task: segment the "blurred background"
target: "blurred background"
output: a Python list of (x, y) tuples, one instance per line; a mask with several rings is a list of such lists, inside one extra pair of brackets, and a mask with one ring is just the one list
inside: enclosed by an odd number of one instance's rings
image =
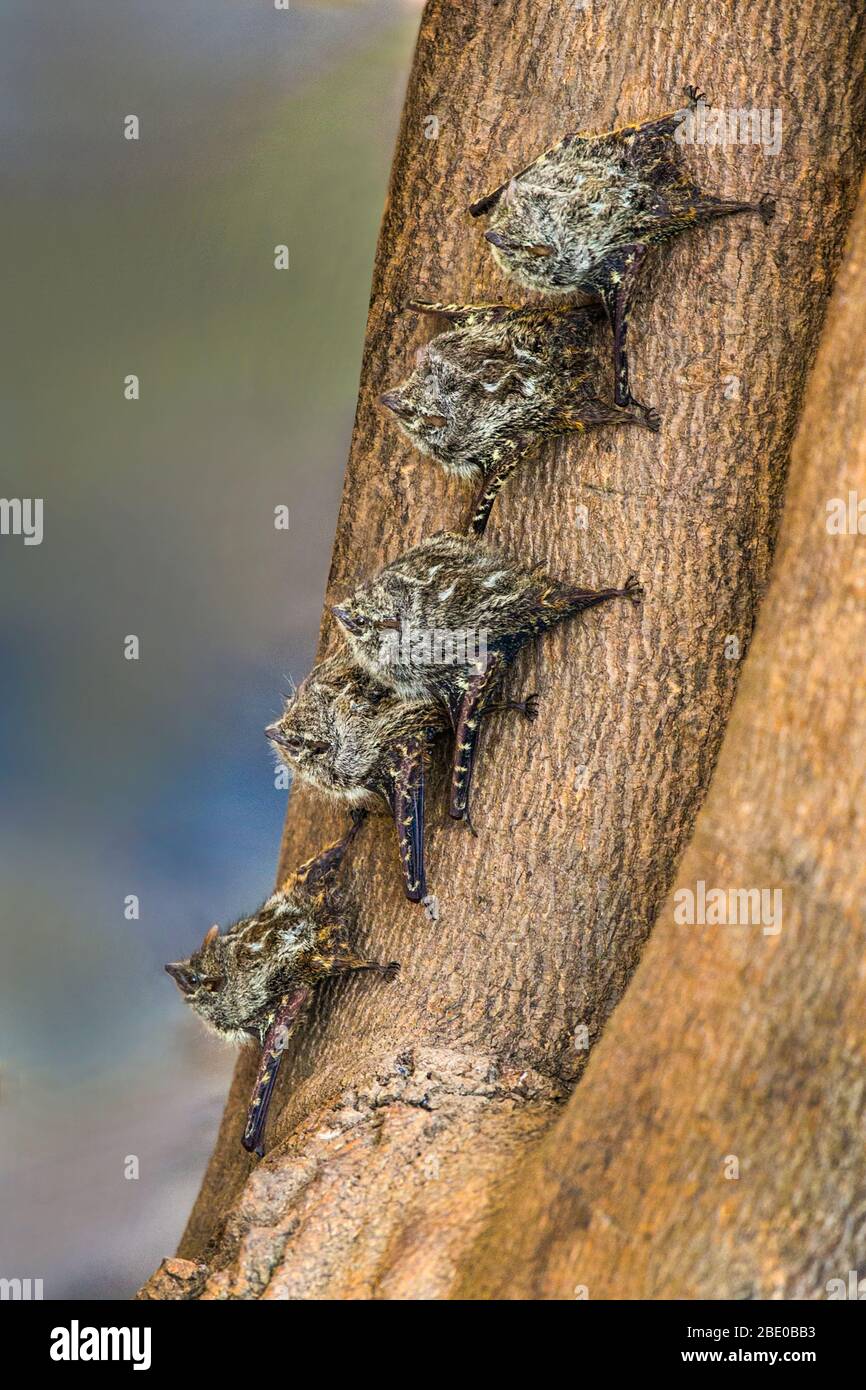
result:
[[(225, 924), (260, 903), (273, 882), (285, 802), (262, 731), (313, 655), (354, 408), (376, 235), (421, 5), (407, 0), (291, 1), (287, 11), (260, 0), (5, 0), (0, 17), (0, 100), (4, 309), (0, 497), (44, 498), (43, 544), (0, 535), (0, 908), (3, 942), (0, 969), (0, 1277), (42, 1279), (45, 1297), (125, 1298), (175, 1248), (214, 1138), (235, 1055), (198, 1028), (161, 966), (191, 951), (212, 921)], [(123, 139), (124, 117), (139, 116), (140, 139)], [(290, 269), (274, 270), (275, 245), (289, 246)], [(124, 399), (124, 378), (139, 376), (140, 399)], [(290, 508), (289, 531), (274, 529), (274, 508)], [(139, 660), (124, 659), (126, 637), (139, 638)], [(138, 920), (125, 915), (130, 896), (139, 898)]]

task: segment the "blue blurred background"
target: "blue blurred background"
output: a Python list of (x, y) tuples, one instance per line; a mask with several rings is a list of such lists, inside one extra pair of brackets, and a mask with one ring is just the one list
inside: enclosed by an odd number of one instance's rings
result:
[[(0, 1277), (42, 1278), (45, 1297), (128, 1297), (177, 1242), (213, 1141), (234, 1055), (200, 1031), (161, 969), (164, 961), (188, 953), (212, 921), (226, 923), (258, 903), (272, 887), (285, 802), (261, 731), (313, 654), (354, 407), (375, 240), (420, 5), (406, 0), (321, 4), (292, 0), (288, 12), (261, 0), (5, 0), (0, 17), (0, 100), (4, 309), (0, 496), (44, 498), (43, 544), (0, 535), (0, 871), (3, 935), (0, 981)], [(122, 138), (126, 115), (140, 117), (140, 140)], [(274, 270), (274, 246), (289, 246), (290, 270)], [(124, 399), (124, 377), (140, 376), (140, 400)], [(290, 508), (290, 530), (274, 529), (274, 507)], [(139, 638), (140, 660), (124, 659), (124, 638)], [(127, 896), (140, 898), (139, 920), (124, 917)]]

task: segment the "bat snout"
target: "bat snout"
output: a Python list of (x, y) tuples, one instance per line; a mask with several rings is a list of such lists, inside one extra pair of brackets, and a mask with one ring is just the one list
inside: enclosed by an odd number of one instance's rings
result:
[(491, 244), (499, 249), (511, 251), (513, 248), (512, 244), (505, 239), (500, 233), (491, 230), (484, 233), (484, 238)]
[(360, 626), (347, 609), (338, 605), (331, 605), (331, 612), (344, 629), (351, 633), (356, 633), (360, 630)]
[(165, 964), (164, 969), (174, 980), (180, 990), (184, 994), (190, 993), (194, 986), (191, 972), (186, 961), (172, 962)]
[(406, 403), (401, 395), (396, 391), (388, 391), (379, 396), (379, 404), (391, 411), (398, 416), (405, 416), (410, 413)]

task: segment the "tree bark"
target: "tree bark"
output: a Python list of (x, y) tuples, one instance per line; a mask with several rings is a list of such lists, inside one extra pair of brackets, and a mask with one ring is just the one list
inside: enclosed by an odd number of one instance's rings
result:
[[(432, 786), (427, 869), (441, 912), (436, 924), (403, 900), (390, 826), (377, 820), (358, 842), (350, 873), (365, 948), (404, 967), (396, 984), (342, 983), (323, 992), (306, 1032), (284, 1064), (265, 1162), (253, 1166), (238, 1144), (256, 1056), (241, 1056), (216, 1148), (178, 1255), (143, 1291), (146, 1297), (442, 1297), (450, 1291), (461, 1259), (506, 1190), (510, 1170), (542, 1141), (627, 985), (690, 834), (714, 764), (740, 671), (730, 639), (745, 653), (768, 574), (791, 438), (861, 170), (863, 22), (848, 0), (764, 0), (728, 10), (675, 0), (650, 24), (641, 0), (580, 8), (539, 0), (431, 2), (424, 11), (378, 248), (355, 428), (326, 599), (336, 601), (361, 577), (434, 530), (462, 525), (471, 499), (400, 438), (375, 405), (431, 331), (402, 308), (413, 295), (469, 300), (517, 297), (496, 269), (467, 205), (570, 129), (607, 128), (671, 110), (688, 82), (705, 83), (717, 106), (782, 108), (783, 142), (775, 159), (750, 146), (682, 148), (681, 160), (704, 186), (725, 197), (776, 196), (777, 218), (767, 230), (754, 218), (734, 218), (682, 238), (654, 256), (630, 329), (634, 392), (662, 409), (662, 434), (609, 429), (559, 443), (513, 477), (494, 510), (488, 540), (587, 586), (622, 581), (635, 570), (648, 590), (642, 611), (609, 606), (548, 637), (513, 668), (512, 690), (541, 689), (541, 716), (531, 727), (505, 715), (490, 722), (475, 783), (476, 840), (445, 818), (441, 783)], [(340, 821), (315, 793), (298, 786), (291, 796), (280, 872), (321, 846)], [(440, 119), (439, 139), (424, 138), (429, 115)], [(321, 651), (338, 640), (326, 617)]]
[[(775, 569), (709, 796), (677, 878), (677, 886), (774, 887), (782, 893), (781, 931), (746, 925), (677, 925), (674, 898), (667, 901), (630, 989), (562, 1119), (515, 1177), (509, 1198), (466, 1263), (458, 1292), (471, 1297), (572, 1297), (579, 1284), (594, 1298), (822, 1298), (866, 1263), (866, 1050), (863, 1023), (866, 1012), (866, 708), (862, 699), (866, 620), (866, 361), (862, 338), (866, 301), (866, 194), (864, 190), (795, 446), (787, 503)], [(862, 534), (828, 533), (828, 501), (848, 502), (852, 490), (863, 502)]]

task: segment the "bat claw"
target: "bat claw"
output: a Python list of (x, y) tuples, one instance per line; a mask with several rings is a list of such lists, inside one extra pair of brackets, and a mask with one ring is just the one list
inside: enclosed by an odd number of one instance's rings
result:
[(398, 974), (401, 967), (399, 961), (392, 961), (378, 967), (384, 979), (389, 982), (394, 980)]
[(456, 808), (452, 807), (449, 811), (449, 816), (451, 820), (455, 820), (466, 826), (475, 838), (479, 838), (478, 834), (472, 822), (469, 812), (468, 807)]
[(645, 595), (645, 591), (636, 574), (630, 574), (624, 587), (623, 592), (624, 596), (630, 597), (635, 604), (639, 603)]
[(627, 393), (622, 400), (615, 403), (630, 413), (631, 419), (636, 423), (654, 432), (658, 432), (661, 427), (661, 417), (656, 408), (645, 404), (634, 398), (631, 394)]
[(775, 200), (768, 194), (763, 194), (756, 206), (758, 212), (764, 225), (768, 225), (773, 220), (776, 210)]
[(690, 105), (695, 106), (701, 103), (706, 104), (709, 100), (706, 93), (695, 85), (689, 84), (686, 88), (686, 94), (689, 99)]
[(263, 1139), (253, 1131), (249, 1129), (243, 1134), (241, 1142), (243, 1148), (249, 1153), (260, 1159), (264, 1158), (265, 1152)]
[(439, 919), (439, 911), (438, 898), (434, 894), (429, 894), (426, 898), (422, 900), (422, 905), (428, 918), (431, 922), (436, 923)]
[(531, 722), (536, 720), (538, 716), (540, 703), (540, 698), (538, 694), (534, 692), (526, 697), (521, 706), (524, 717)]

